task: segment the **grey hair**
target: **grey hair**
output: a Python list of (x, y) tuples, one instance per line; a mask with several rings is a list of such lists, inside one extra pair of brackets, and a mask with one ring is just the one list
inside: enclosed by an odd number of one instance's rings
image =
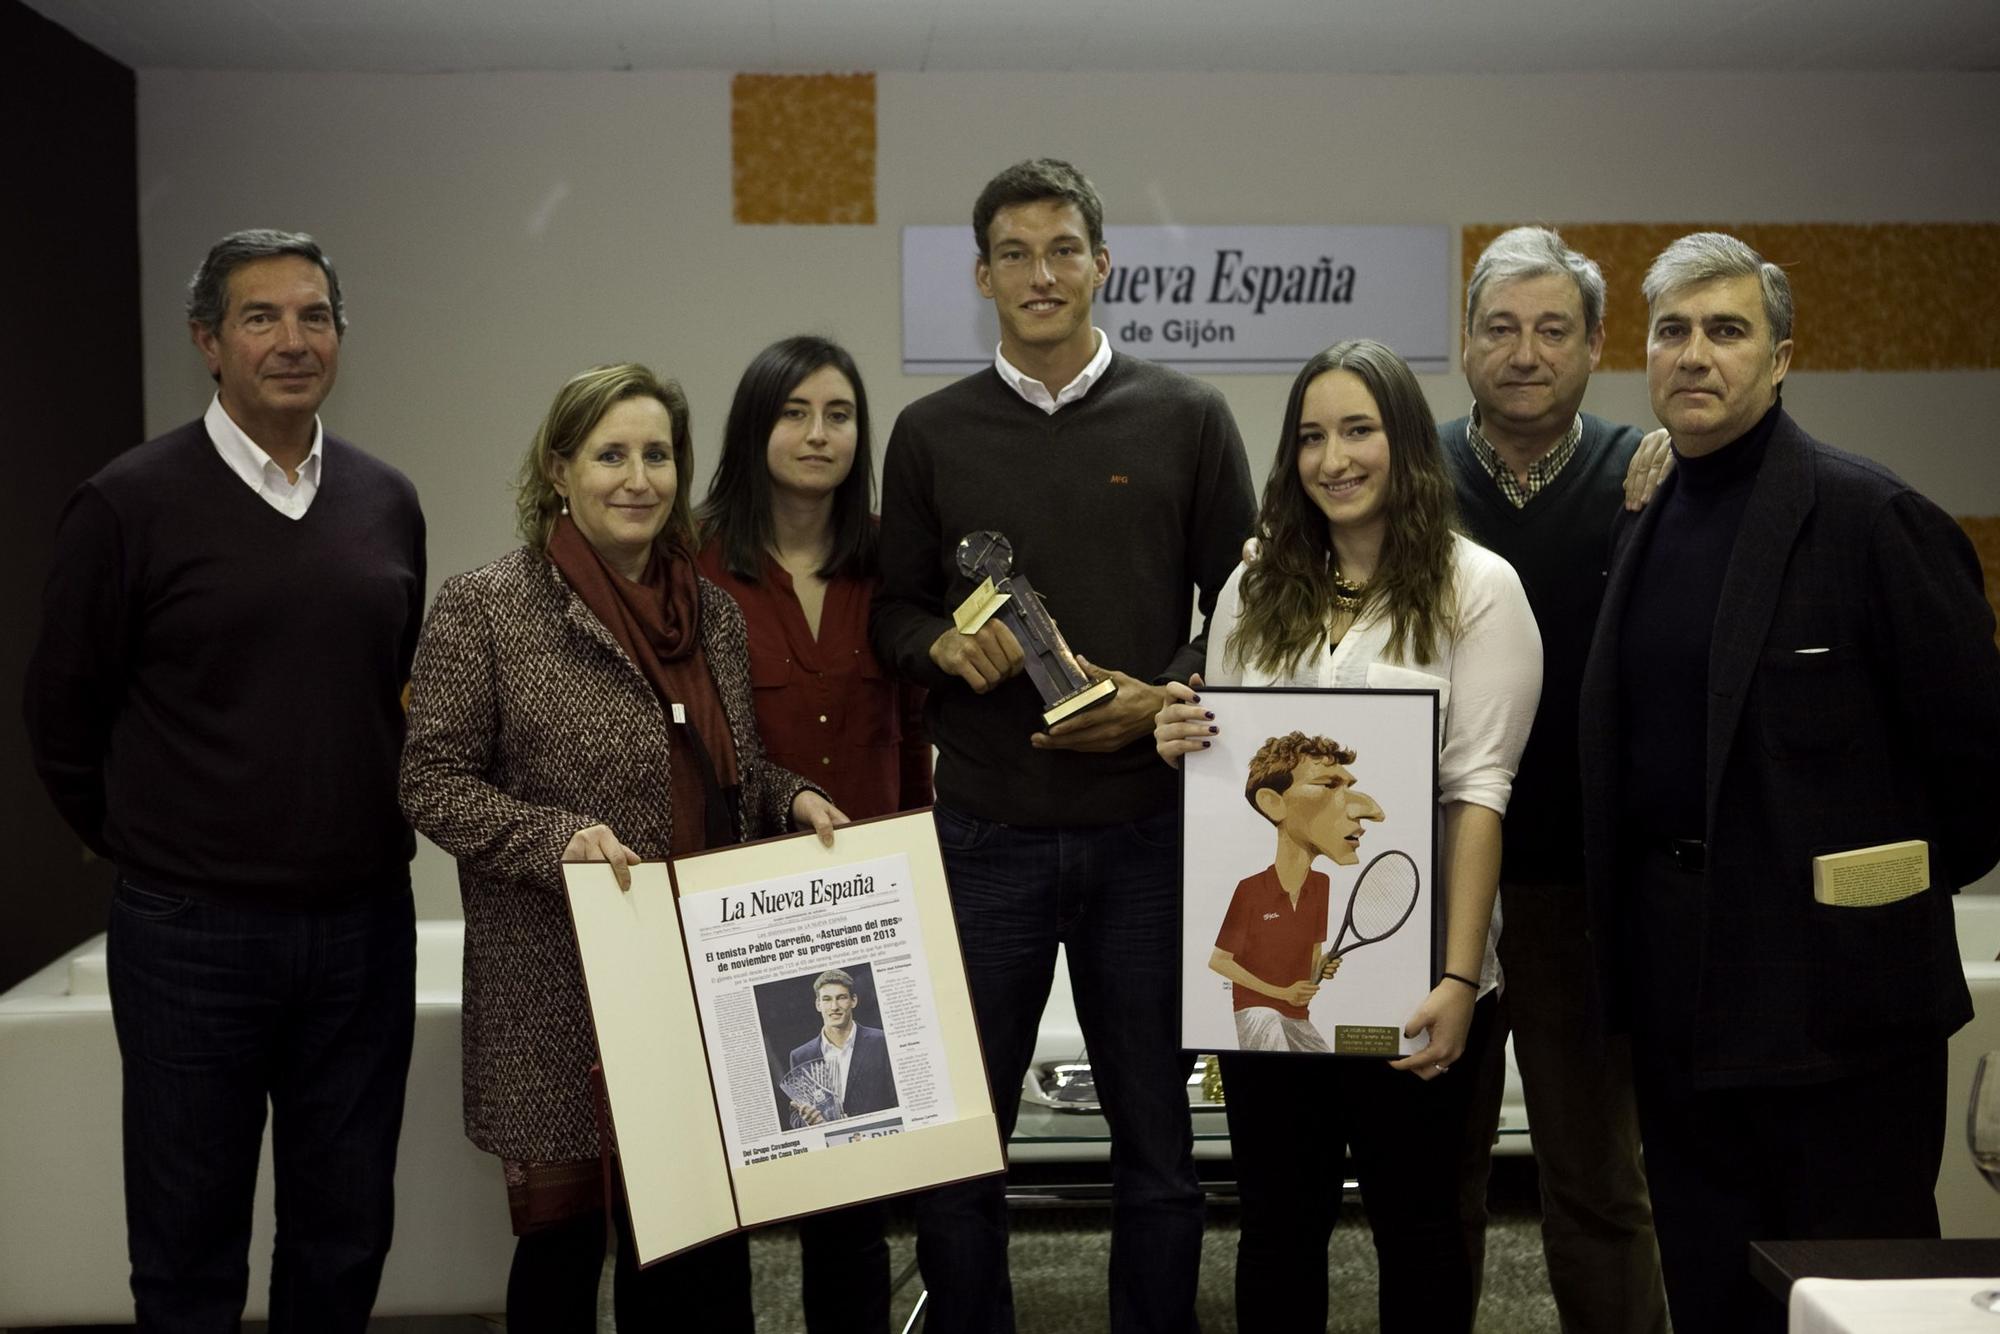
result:
[(1662, 251), (1648, 270), (1641, 287), (1650, 311), (1668, 294), (1696, 284), (1719, 279), (1753, 276), (1759, 280), (1765, 316), (1773, 331), (1773, 346), (1792, 337), (1794, 314), (1793, 296), (1788, 279), (1780, 267), (1764, 259), (1757, 251), (1736, 237), (1720, 232), (1698, 232), (1679, 238)]
[(1504, 232), (1487, 247), (1476, 262), (1467, 285), (1465, 328), (1470, 331), (1483, 293), (1489, 284), (1557, 274), (1567, 275), (1577, 284), (1583, 309), (1586, 333), (1594, 333), (1601, 323), (1605, 307), (1606, 284), (1598, 264), (1566, 245), (1556, 230), (1539, 226), (1520, 226)]
[(211, 333), (218, 333), (227, 308), (229, 278), (238, 269), (256, 260), (295, 255), (313, 262), (325, 274), (336, 332), (343, 336), (347, 326), (341, 287), (333, 264), (310, 234), (251, 228), (231, 233), (217, 241), (188, 282), (187, 319)]
[(851, 996), (857, 994), (854, 980), (848, 972), (837, 968), (824, 971), (814, 980), (813, 989), (816, 996), (819, 990), (830, 984), (838, 984), (846, 987)]

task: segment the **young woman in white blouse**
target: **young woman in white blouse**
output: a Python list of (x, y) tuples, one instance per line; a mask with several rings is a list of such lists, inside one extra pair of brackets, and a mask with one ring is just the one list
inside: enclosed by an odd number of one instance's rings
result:
[[(1239, 1328), (1279, 1331), (1324, 1330), (1327, 1311), (1326, 1245), (1340, 1205), (1344, 1153), (1351, 1148), (1380, 1262), (1379, 1323), (1384, 1332), (1470, 1330), (1477, 1292), (1458, 1218), (1459, 1150), (1498, 973), (1493, 950), (1503, 814), (1540, 691), (1542, 645), (1521, 582), (1508, 563), (1456, 532), (1453, 493), (1430, 410), (1408, 365), (1381, 343), (1354, 339), (1309, 360), (1294, 382), (1259, 517), (1261, 556), (1232, 574), (1210, 622), (1207, 682), (1218, 685), (1435, 688), (1439, 699), (1440, 878), (1446, 906), (1445, 970), (1405, 1031), (1429, 1036), (1422, 1049), (1400, 1060), (1238, 1053), (1223, 1056), (1223, 1082), (1243, 1208), (1236, 1291)], [(1207, 748), (1227, 720), (1226, 706), (1175, 685), (1176, 698), (1156, 715), (1156, 749), (1170, 765)]]

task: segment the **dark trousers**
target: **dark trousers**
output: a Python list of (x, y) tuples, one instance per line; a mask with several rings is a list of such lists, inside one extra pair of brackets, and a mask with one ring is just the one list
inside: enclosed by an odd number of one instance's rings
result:
[(1477, 1301), (1458, 1209), (1461, 1151), (1480, 1056), (1490, 1038), (1493, 1004), (1491, 997), (1477, 1004), (1465, 1051), (1452, 1071), (1427, 1082), (1372, 1058), (1227, 1052), (1220, 1056), (1225, 1103), (1241, 1202), (1241, 1227), (1235, 1279), (1237, 1327), (1260, 1334), (1319, 1334), (1326, 1329), (1329, 1304), (1327, 1247), (1341, 1206), (1345, 1154), (1351, 1150), (1379, 1264), (1378, 1317), (1382, 1334), (1445, 1334), (1471, 1330)]
[(885, 1233), (885, 1209), (879, 1202), (872, 1202), (799, 1219), (797, 1223), (801, 1249), (803, 1310), (808, 1334), (886, 1334), (890, 1325), (890, 1255)]
[(1498, 948), (1506, 985), (1497, 1002), (1494, 1032), (1482, 1059), (1467, 1140), (1461, 1209), (1477, 1287), (1483, 1269), (1488, 1182), (1505, 1076), (1505, 1038), (1511, 1030), (1525, 1097), (1540, 1187), (1544, 1256), (1563, 1334), (1666, 1334), (1667, 1312), (1640, 1144), (1627, 1038), (1603, 1032), (1583, 887), (1576, 883), (1502, 883), (1503, 926)]
[(1944, 1039), (1913, 1038), (1906, 1056), (1891, 1065), (1823, 1083), (1769, 1087), (1697, 1088), (1694, 1076), (1693, 1017), (1705, 878), (1651, 862), (1635, 869), (1624, 948), (1635, 987), (1633, 1057), (1642, 1133), (1668, 1299), (1677, 1331), (1783, 1331), (1785, 1308), (1748, 1275), (1748, 1246), (1754, 1240), (1936, 1237), (1940, 1234), (1934, 1195), (1944, 1144), (1947, 1051)]
[(109, 980), (123, 1069), (123, 1139), (127, 1226), (138, 1327), (147, 1331), (234, 1331), (246, 1299), (253, 1198), (268, 1100), (272, 1122), (277, 1234), (270, 1289), (270, 1324), (274, 1331), (363, 1331), (393, 1232), (392, 1186), (413, 1031), (415, 948), (413, 906), (407, 890), (311, 913), (260, 912), (156, 893), (121, 877), (112, 901), (108, 945)]
[[(1194, 1168), (1185, 1081), (1190, 1065), (1179, 1045), (1179, 817), (1176, 811), (1128, 825), (1031, 829), (1001, 825), (938, 807), (936, 820), (1000, 1133), (1010, 1137), (1060, 943), (1066, 953), (1075, 1002), (1112, 1140), (1113, 1211), (1109, 1285), (1111, 1331), (1177, 1334), (1193, 1330), (1204, 1205)], [(916, 1200), (919, 1263), (930, 1295), (926, 1328), (933, 1334), (1014, 1329), (1003, 1180), (989, 1178), (930, 1191)]]
[[(616, 1328), (623, 1331), (699, 1331), (703, 1334), (752, 1334), (755, 1328), (747, 1235), (734, 1234), (639, 1269), (624, 1209), (614, 1210), (616, 1225), (613, 1301)], [(596, 1334), (599, 1285), (607, 1253), (606, 1216), (601, 1209), (519, 1237), (508, 1279), (506, 1317), (509, 1334)]]

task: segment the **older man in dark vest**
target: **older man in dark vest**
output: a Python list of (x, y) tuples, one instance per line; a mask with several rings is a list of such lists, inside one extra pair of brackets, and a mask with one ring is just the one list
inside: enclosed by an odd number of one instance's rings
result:
[[(1605, 283), (1598, 266), (1545, 227), (1519, 227), (1502, 234), (1481, 254), (1468, 281), (1463, 366), (1475, 402), (1470, 415), (1439, 427), (1468, 534), (1511, 561), (1522, 578), (1544, 643), (1544, 691), (1505, 819), (1498, 951), (1504, 978), (1496, 1020), (1513, 1038), (1540, 1180), (1545, 1258), (1564, 1334), (1665, 1334), (1666, 1310), (1639, 1143), (1626, 1041), (1603, 1031), (1587, 932), (1581, 839), (1582, 795), (1575, 764), (1579, 686), (1602, 593), (1612, 530), (1641, 434), (1579, 410), (1604, 342)], [(1504, 1079), (1504, 1048), (1489, 1043), (1467, 1147), (1464, 1211), (1476, 1268), (1483, 1253), (1487, 1183)]]

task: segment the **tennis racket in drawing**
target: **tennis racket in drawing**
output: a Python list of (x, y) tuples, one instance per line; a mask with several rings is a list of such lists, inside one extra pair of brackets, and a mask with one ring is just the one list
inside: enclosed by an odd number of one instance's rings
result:
[[(817, 1112), (822, 1123), (843, 1119), (845, 1115), (837, 1089), (834, 1071), (823, 1058), (815, 1058), (792, 1068), (780, 1081), (780, 1088), (794, 1103)], [(792, 1128), (798, 1128), (806, 1123), (795, 1108), (791, 1115)]]
[(1318, 981), (1321, 967), (1327, 958), (1337, 958), (1357, 948), (1383, 940), (1400, 929), (1412, 914), (1419, 896), (1420, 875), (1414, 860), (1404, 852), (1391, 850), (1375, 856), (1362, 871), (1351, 894), (1339, 932), (1330, 951), (1316, 944), (1307, 978)]

